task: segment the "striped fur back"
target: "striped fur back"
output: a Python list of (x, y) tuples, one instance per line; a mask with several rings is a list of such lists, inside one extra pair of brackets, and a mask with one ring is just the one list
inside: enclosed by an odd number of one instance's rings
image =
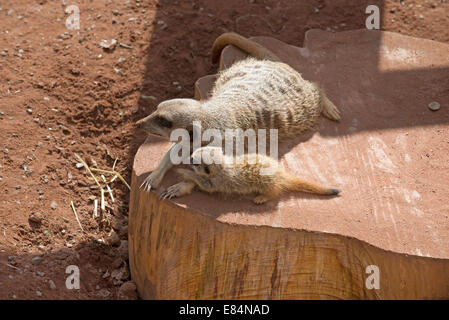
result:
[(310, 82), (303, 79), (299, 73), (284, 63), (249, 58), (235, 64), (230, 68), (221, 72), (216, 82), (212, 93), (212, 97), (207, 104), (214, 108), (220, 108), (219, 113), (225, 112), (227, 117), (233, 117), (235, 128), (250, 129), (278, 129), (280, 138), (302, 133), (314, 125), (321, 112), (321, 103), (320, 92), (317, 86)]

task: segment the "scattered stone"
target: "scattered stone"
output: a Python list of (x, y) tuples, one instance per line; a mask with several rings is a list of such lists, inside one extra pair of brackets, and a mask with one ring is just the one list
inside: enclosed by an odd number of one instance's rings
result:
[(50, 280), (48, 281), (50, 289), (52, 290), (56, 290), (56, 286), (53, 280)]
[(0, 55), (2, 56), (6, 56), (8, 54), (4, 51), (0, 51)]
[(5, 155), (6, 153), (6, 155), (9, 154), (9, 151), (6, 147), (3, 151)]
[(119, 75), (122, 76), (123, 74), (120, 69), (119, 69), (115, 67), (113, 67), (114, 71)]
[(31, 260), (31, 262), (35, 265), (39, 265), (43, 260), (43, 258), (39, 256), (35, 256), (37, 257), (33, 257)]
[(128, 277), (125, 277), (123, 270), (123, 268), (119, 269), (116, 269), (111, 272), (111, 279), (113, 284), (117, 286), (123, 283), (123, 279), (125, 279)]
[(440, 104), (437, 102), (432, 102), (428, 104), (428, 108), (433, 111), (436, 111), (440, 109)]
[(38, 289), (36, 292), (36, 296), (41, 297), (42, 295), (42, 294)]
[(15, 257), (13, 256), (8, 256), (8, 263), (13, 266), (16, 266), (17, 264), (16, 260), (15, 262)]
[(131, 49), (132, 49), (132, 46), (122, 43), (119, 43), (119, 46), (124, 48)]
[(137, 288), (134, 282), (132, 281), (128, 281), (124, 283), (123, 283), (119, 289), (118, 296), (119, 299), (126, 300), (134, 300), (138, 299)]
[(114, 49), (117, 43), (117, 41), (116, 39), (113, 39), (109, 40), (102, 40), (99, 44), (99, 45), (101, 48), (110, 50)]
[(54, 210), (57, 208), (57, 202), (53, 200), (50, 205), (50, 207), (53, 211)]
[(44, 277), (45, 275), (45, 273), (40, 271), (36, 271), (36, 275), (41, 276), (39, 277)]
[(75, 164), (76, 168), (81, 169), (79, 168), (83, 168), (84, 164), (83, 166), (83, 163), (77, 163)]
[(29, 221), (32, 222), (40, 224), (42, 222), (43, 218), (42, 214), (41, 214), (38, 212), (34, 212), (32, 213), (31, 213), (29, 217)]

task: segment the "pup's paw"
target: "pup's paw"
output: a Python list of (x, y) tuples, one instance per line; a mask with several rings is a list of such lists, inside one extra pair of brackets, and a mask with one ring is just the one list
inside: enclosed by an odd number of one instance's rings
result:
[(267, 201), (271, 200), (271, 198), (266, 196), (267, 195), (258, 195), (260, 196), (256, 196), (253, 200), (254, 203), (259, 205), (262, 204), (266, 203)]
[(161, 197), (165, 199), (169, 199), (182, 196), (183, 195), (185, 191), (185, 187), (183, 182), (181, 182), (167, 188), (167, 190), (166, 190), (161, 193)]

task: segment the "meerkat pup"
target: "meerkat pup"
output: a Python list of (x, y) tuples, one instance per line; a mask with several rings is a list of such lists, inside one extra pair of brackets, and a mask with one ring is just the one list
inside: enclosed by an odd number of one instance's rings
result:
[[(203, 129), (215, 129), (223, 132), (227, 129), (257, 130), (262, 129), (277, 129), (279, 142), (286, 138), (299, 135), (313, 126), (321, 114), (334, 121), (340, 121), (340, 111), (325, 95), (316, 84), (303, 79), (299, 73), (288, 65), (279, 61), (273, 53), (255, 42), (233, 33), (225, 33), (215, 41), (213, 49), (213, 59), (217, 60), (222, 49), (228, 44), (232, 44), (246, 51), (258, 59), (248, 58), (232, 65), (229, 69), (221, 71), (216, 81), (210, 99), (203, 101), (199, 101), (192, 99), (176, 99), (165, 101), (159, 104), (155, 112), (137, 122), (138, 126), (151, 134), (169, 139), (173, 130), (181, 128), (193, 132), (193, 121), (199, 121)], [(148, 190), (159, 185), (166, 172), (173, 166), (170, 160), (170, 149), (159, 165), (144, 181), (142, 185)]]
[[(239, 156), (231, 156), (224, 155), (222, 149), (218, 147), (203, 147), (194, 151), (192, 155), (192, 163), (200, 163), (192, 165), (193, 171), (185, 169), (177, 169), (185, 180), (170, 187), (160, 195), (165, 198), (169, 198), (178, 197), (190, 194), (196, 186), (201, 190), (210, 193), (220, 193), (246, 195), (249, 194), (258, 194), (252, 201), (257, 204), (261, 204), (273, 199), (278, 198), (282, 193), (290, 191), (299, 192), (303, 192), (322, 195), (337, 195), (340, 191), (334, 188), (326, 188), (287, 174), (283, 168), (274, 160), (269, 157), (256, 154), (246, 154)], [(213, 161), (209, 160), (213, 157)]]

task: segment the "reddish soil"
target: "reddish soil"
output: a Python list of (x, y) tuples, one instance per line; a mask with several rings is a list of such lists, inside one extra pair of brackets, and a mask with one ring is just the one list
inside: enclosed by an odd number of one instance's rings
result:
[[(115, 203), (110, 202), (105, 217), (108, 223), (92, 218), (93, 202), (90, 197), (99, 197), (99, 191), (84, 169), (76, 167), (75, 153), (79, 154), (94, 167), (111, 169), (115, 158), (119, 158), (116, 168), (129, 183), (133, 156), (145, 137), (134, 129), (134, 121), (150, 113), (163, 100), (176, 97), (192, 97), (195, 79), (216, 72), (209, 59), (210, 46), (217, 36), (226, 31), (235, 31), (247, 36), (268, 35), (300, 47), (306, 30), (316, 28), (338, 31), (365, 28), (365, 6), (377, 3), (381, 9), (382, 20), (381, 29), (449, 43), (449, 2), (444, 0), (416, 1), (354, 1), (344, 0), (278, 1), (270, 0), (236, 1), (122, 1), (61, 1), (69, 5), (76, 4), (80, 8), (81, 28), (76, 31), (65, 28), (65, 6), (59, 1), (35, 0), (3, 0), (0, 5), (0, 286), (0, 299), (115, 299), (123, 296), (133, 298), (132, 285), (128, 283), (119, 295), (120, 285), (128, 280), (126, 242), (127, 236), (128, 188), (118, 180), (110, 184), (115, 196)], [(78, 266), (81, 274), (80, 290), (69, 290), (65, 288), (66, 268), (69, 264)], [(105, 51), (98, 44), (103, 40), (116, 39), (132, 48), (119, 46)], [(72, 200), (85, 233), (80, 229), (70, 205)], [(31, 261), (36, 256), (42, 257), (42, 261)]]

